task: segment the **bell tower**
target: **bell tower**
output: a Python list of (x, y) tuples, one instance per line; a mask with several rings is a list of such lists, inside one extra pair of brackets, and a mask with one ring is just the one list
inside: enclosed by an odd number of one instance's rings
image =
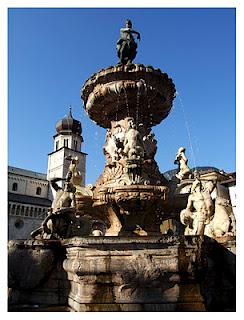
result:
[(69, 166), (70, 162), (66, 157), (78, 157), (79, 161), (77, 168), (80, 172), (82, 176), (82, 181), (81, 186), (85, 186), (86, 159), (87, 154), (81, 151), (82, 144), (84, 140), (82, 136), (82, 129), (80, 121), (73, 118), (72, 114), (71, 107), (70, 107), (68, 115), (56, 123), (56, 133), (53, 137), (54, 141), (54, 151), (48, 155), (48, 163), (47, 178), (49, 181), (55, 178), (60, 178), (65, 179)]

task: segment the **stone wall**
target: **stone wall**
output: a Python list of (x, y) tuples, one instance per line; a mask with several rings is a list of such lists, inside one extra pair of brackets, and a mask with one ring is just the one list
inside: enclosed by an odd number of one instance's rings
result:
[(30, 234), (32, 231), (40, 226), (44, 218), (46, 217), (48, 208), (46, 207), (30, 204), (26, 204), (9, 201), (8, 206), (8, 240), (19, 239), (31, 239)]
[(14, 216), (10, 215), (8, 219), (8, 239), (30, 239), (31, 237), (30, 235), (32, 231), (40, 227), (41, 223), (42, 223), (43, 219), (30, 217)]
[[(42, 198), (48, 198), (49, 196), (49, 183), (47, 180), (43, 180), (36, 178), (25, 176), (20, 175), (17, 173), (9, 173), (8, 178), (8, 191), (14, 193), (31, 196)], [(17, 190), (14, 190), (13, 183), (17, 184)], [(40, 188), (38, 192), (37, 193), (37, 188)]]

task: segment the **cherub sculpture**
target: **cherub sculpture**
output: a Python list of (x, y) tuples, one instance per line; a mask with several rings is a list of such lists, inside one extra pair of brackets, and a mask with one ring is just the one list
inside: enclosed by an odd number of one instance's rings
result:
[(139, 131), (136, 128), (136, 126), (133, 119), (132, 118), (128, 120), (128, 130), (125, 135), (124, 144), (124, 154), (127, 159), (142, 160), (144, 157), (144, 151), (142, 138)]
[(155, 153), (156, 155), (157, 147), (157, 140), (155, 139), (155, 135), (151, 130), (148, 134), (143, 137), (143, 141), (145, 153), (145, 157), (148, 159), (154, 159)]
[(190, 169), (187, 164), (188, 162), (188, 160), (185, 155), (185, 149), (184, 147), (180, 147), (177, 152), (176, 154), (176, 158), (175, 159), (174, 164), (178, 164), (179, 168), (179, 172), (176, 175), (176, 177), (180, 180), (182, 180), (188, 178), (190, 173)]
[(106, 140), (106, 144), (103, 150), (104, 150), (104, 153), (107, 159), (107, 164), (112, 163), (114, 163), (119, 160), (120, 149), (118, 145), (119, 143), (119, 141), (114, 134), (110, 131), (107, 132)]

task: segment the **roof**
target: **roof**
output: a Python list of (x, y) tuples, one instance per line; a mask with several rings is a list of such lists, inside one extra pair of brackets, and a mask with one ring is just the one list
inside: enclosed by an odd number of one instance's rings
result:
[(24, 169), (16, 167), (10, 166), (8, 166), (8, 173), (12, 173), (18, 175), (29, 177), (30, 177), (43, 180), (47, 180), (47, 175), (43, 173), (40, 173), (29, 170)]
[(71, 110), (71, 107), (68, 114), (68, 115), (60, 120), (56, 123), (56, 130), (58, 134), (73, 133), (77, 135), (81, 135), (82, 131), (81, 122), (73, 118)]
[(59, 148), (58, 150), (54, 150), (54, 151), (49, 153), (48, 155), (50, 155), (59, 151), (63, 149), (70, 150), (70, 151), (74, 151), (75, 153), (84, 154), (82, 155), (86, 155), (88, 154), (81, 151), (76, 150), (66, 147), (62, 146), (64, 147)]
[(16, 202), (19, 203), (35, 205), (39, 206), (50, 207), (52, 203), (52, 201), (46, 198), (36, 197), (19, 194), (11, 193), (9, 191), (8, 196), (8, 201)]

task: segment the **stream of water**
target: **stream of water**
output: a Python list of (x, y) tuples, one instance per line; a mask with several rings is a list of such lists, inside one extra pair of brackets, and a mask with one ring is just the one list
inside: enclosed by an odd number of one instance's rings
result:
[(178, 93), (180, 92), (176, 92), (177, 97), (179, 98), (179, 102), (183, 115), (185, 126), (187, 132), (190, 148), (190, 150), (194, 166), (194, 169), (196, 169), (196, 161), (195, 154), (193, 149), (192, 140), (192, 135), (191, 135), (189, 123), (187, 117), (185, 110), (185, 108), (180, 94)]

